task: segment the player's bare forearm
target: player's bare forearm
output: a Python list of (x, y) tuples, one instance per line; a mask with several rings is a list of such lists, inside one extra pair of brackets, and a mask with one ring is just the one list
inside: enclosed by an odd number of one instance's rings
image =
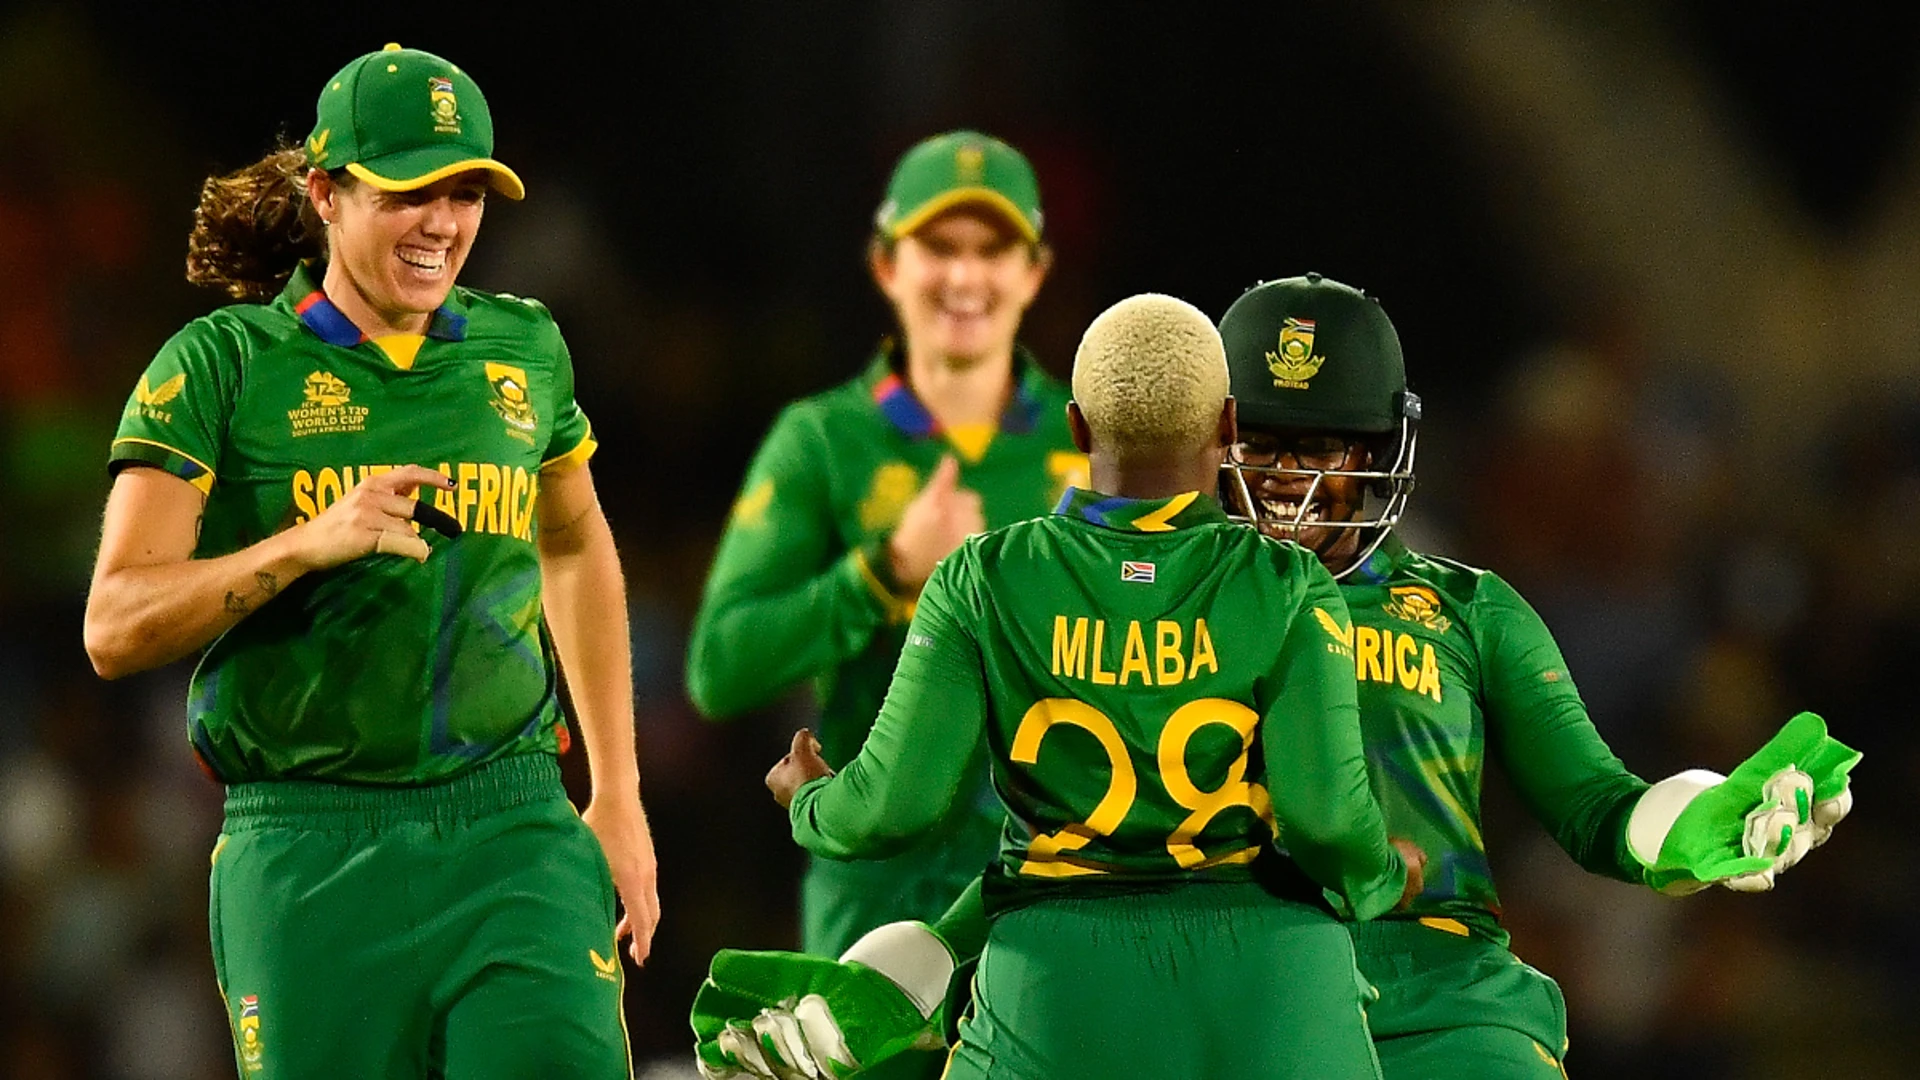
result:
[(539, 548), (545, 614), (572, 698), (589, 762), (593, 795), (582, 817), (600, 841), (624, 908), (615, 936), (630, 937), (629, 954), (637, 965), (646, 959), (660, 912), (655, 854), (639, 792), (625, 584), (611, 530), (600, 508), (588, 468), (581, 466), (542, 476)]
[(285, 532), (221, 558), (193, 559), (204, 497), (187, 482), (154, 469), (128, 469), (117, 478), (108, 502), (100, 551), (85, 613), (84, 643), (95, 670), (105, 678), (117, 678), (164, 665), (199, 650), (262, 605), (306, 571)]
[(162, 666), (198, 651), (262, 605), (304, 572), (275, 537), (233, 554), (215, 559), (195, 559), (159, 565), (126, 567), (96, 578), (90, 593), (85, 624), (85, 645), (98, 675), (112, 679)]
[(128, 468), (119, 474), (109, 495), (84, 630), (86, 647), (97, 671), (110, 679), (170, 662), (203, 646), (267, 602), (300, 575), (374, 554), (427, 560), (431, 546), (417, 535), (412, 520), (421, 507), (413, 493), (423, 486), (450, 487), (451, 480), (434, 470), (407, 464), (369, 476), (313, 518), (235, 553), (195, 560), (206, 497), (190, 483), (154, 468)]
[(638, 797), (639, 786), (635, 742), (629, 630), (624, 579), (610, 527), (598, 503), (586, 466), (542, 477), (539, 544), (545, 614), (576, 711), (592, 775), (594, 797)]

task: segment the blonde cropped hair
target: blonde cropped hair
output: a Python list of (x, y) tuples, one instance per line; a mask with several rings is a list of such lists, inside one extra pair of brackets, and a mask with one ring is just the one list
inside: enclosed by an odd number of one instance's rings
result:
[(1083, 336), (1075, 356), (1071, 382), (1073, 394), (1098, 446), (1123, 461), (1199, 450), (1214, 438), (1229, 390), (1229, 376), (1222, 340), (1209, 317), (1192, 305), (1169, 295), (1146, 293), (1124, 299), (1096, 317)]

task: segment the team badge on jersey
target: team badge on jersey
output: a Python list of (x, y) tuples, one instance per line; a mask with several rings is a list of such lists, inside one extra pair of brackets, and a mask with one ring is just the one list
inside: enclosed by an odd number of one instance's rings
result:
[(1432, 589), (1422, 586), (1400, 586), (1389, 589), (1391, 600), (1383, 607), (1387, 614), (1443, 633), (1451, 626), (1451, 621), (1441, 613), (1442, 609), (1437, 593)]
[(241, 1059), (249, 1073), (263, 1070), (264, 1045), (261, 1035), (261, 1022), (257, 995), (247, 995), (240, 999), (240, 1010), (235, 1030), (239, 1043), (238, 1047)]
[(299, 437), (310, 435), (363, 431), (370, 411), (369, 407), (352, 405), (350, 389), (344, 381), (328, 371), (314, 371), (304, 380), (302, 404), (288, 412), (292, 436)]
[(524, 438), (536, 428), (537, 418), (531, 401), (527, 375), (522, 368), (488, 361), (484, 368), (486, 378), (493, 391), (492, 406), (507, 424)]
[(1326, 356), (1313, 353), (1316, 324), (1314, 320), (1286, 317), (1279, 335), (1277, 352), (1271, 351), (1264, 353), (1267, 365), (1275, 377), (1274, 385), (1281, 388), (1306, 389), (1309, 381), (1320, 369), (1326, 360)]
[(858, 513), (862, 529), (874, 531), (888, 528), (898, 523), (906, 507), (918, 492), (920, 481), (917, 471), (910, 464), (895, 461), (884, 464), (874, 471), (868, 494), (859, 506)]
[(1122, 561), (1119, 579), (1123, 582), (1154, 583), (1156, 574), (1156, 564), (1151, 562)]
[(156, 388), (150, 388), (145, 374), (141, 376), (134, 393), (135, 403), (128, 411), (128, 415), (138, 414), (143, 417), (165, 423), (171, 423), (171, 412), (161, 408), (176, 399), (184, 388), (187, 375), (183, 372), (164, 381)]
[(440, 77), (429, 77), (429, 89), (430, 109), (436, 133), (451, 134), (461, 134), (460, 119), (452, 80)]

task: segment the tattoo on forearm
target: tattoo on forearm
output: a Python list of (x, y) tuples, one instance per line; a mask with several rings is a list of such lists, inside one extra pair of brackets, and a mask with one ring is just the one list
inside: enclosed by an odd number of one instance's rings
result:
[[(224, 598), (224, 609), (230, 614), (241, 615), (249, 613), (255, 606), (250, 595), (244, 596), (235, 591), (228, 591)], [(276, 576), (270, 572), (260, 571), (255, 573), (254, 578), (259, 593), (263, 594), (263, 600), (272, 598), (279, 590), (279, 584)]]

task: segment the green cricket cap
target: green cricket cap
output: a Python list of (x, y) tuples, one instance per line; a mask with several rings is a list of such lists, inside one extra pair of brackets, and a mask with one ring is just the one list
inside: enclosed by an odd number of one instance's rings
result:
[(1408, 405), (1404, 360), (1397, 332), (1378, 301), (1358, 289), (1315, 273), (1261, 283), (1239, 297), (1221, 319), (1219, 327), (1227, 355), (1231, 386), (1241, 423), (1254, 426), (1379, 433), (1397, 428)]
[(878, 233), (893, 241), (916, 230), (937, 215), (958, 205), (976, 205), (988, 208), (1006, 219), (1029, 243), (1039, 241), (1043, 223), (1037, 177), (1025, 156), (1008, 144), (984, 133), (962, 130), (931, 137), (910, 148), (895, 167), (874, 221)]
[(412, 191), (466, 170), (486, 170), (493, 188), (510, 200), (524, 198), (524, 184), (510, 168), (492, 158), (494, 140), (492, 120), (485, 98), (472, 78), (451, 62), (430, 53), (389, 43), (383, 50), (357, 57), (328, 80), (318, 99), (316, 124), (305, 145), (310, 166), (331, 170), (343, 168), (362, 181), (384, 191)]

